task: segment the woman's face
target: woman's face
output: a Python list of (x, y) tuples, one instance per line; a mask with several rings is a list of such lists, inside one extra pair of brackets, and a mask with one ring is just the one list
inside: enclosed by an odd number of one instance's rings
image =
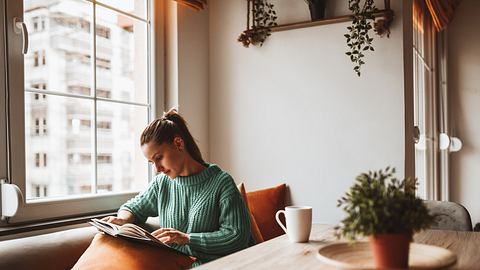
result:
[(143, 145), (142, 148), (143, 153), (147, 160), (153, 164), (154, 164), (157, 173), (163, 173), (173, 179), (180, 175), (184, 169), (185, 161), (185, 154), (183, 141), (180, 137), (176, 137), (172, 144), (167, 143), (163, 143), (159, 145), (155, 142), (153, 140), (148, 143)]

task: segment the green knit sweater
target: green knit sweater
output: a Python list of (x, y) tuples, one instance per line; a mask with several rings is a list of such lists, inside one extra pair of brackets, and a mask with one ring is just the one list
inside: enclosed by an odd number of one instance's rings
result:
[(251, 235), (249, 214), (244, 202), (231, 176), (212, 163), (207, 168), (198, 174), (185, 177), (179, 176), (173, 180), (164, 174), (160, 174), (151, 182), (146, 190), (124, 204), (120, 209), (130, 211), (135, 217), (136, 223), (144, 223), (148, 217), (154, 217), (159, 216), (159, 226), (167, 228), (174, 228), (190, 235), (190, 242), (186, 245), (174, 245), (175, 248), (196, 258), (200, 261), (196, 265), (210, 261), (253, 245), (254, 241)]

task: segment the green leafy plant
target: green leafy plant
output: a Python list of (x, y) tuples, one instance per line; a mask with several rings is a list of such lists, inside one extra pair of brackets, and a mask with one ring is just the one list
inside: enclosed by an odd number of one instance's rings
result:
[[(247, 30), (243, 31), (240, 35), (237, 40), (242, 43), (244, 47), (249, 47), (250, 44), (257, 46), (262, 46), (265, 41), (271, 34), (271, 27), (276, 26), (277, 15), (274, 9), (274, 5), (270, 3), (265, 0), (249, 0), (248, 7)], [(252, 8), (252, 26), (253, 27), (249, 28), (250, 16), (250, 1), (254, 2), (253, 3)]]
[(411, 233), (428, 228), (433, 221), (433, 217), (429, 214), (428, 210), (421, 199), (415, 196), (416, 181), (409, 178), (402, 180), (395, 178), (395, 169), (388, 167), (384, 170), (380, 170), (375, 172), (363, 173), (356, 177), (356, 181), (347, 193), (338, 201), (338, 205), (346, 212), (346, 216), (337, 227), (337, 235), (342, 236), (350, 240), (355, 240), (357, 237), (393, 233)]
[(370, 37), (369, 32), (373, 28), (372, 23), (375, 19), (373, 12), (377, 10), (374, 3), (374, 0), (365, 0), (362, 7), (360, 7), (361, 0), (349, 0), (349, 9), (353, 14), (352, 25), (347, 27), (348, 33), (344, 35), (347, 40), (347, 45), (350, 49), (345, 54), (350, 57), (351, 62), (354, 63), (354, 70), (359, 77), (361, 74), (360, 70), (362, 65), (366, 63), (363, 61), (365, 51), (374, 51), (372, 44), (373, 38)]

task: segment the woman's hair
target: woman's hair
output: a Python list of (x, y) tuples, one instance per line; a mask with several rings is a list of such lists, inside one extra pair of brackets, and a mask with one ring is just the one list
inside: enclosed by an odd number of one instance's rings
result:
[(140, 138), (140, 145), (142, 146), (148, 143), (152, 140), (159, 145), (166, 142), (167, 143), (172, 144), (175, 137), (181, 137), (185, 144), (186, 149), (192, 158), (203, 165), (205, 162), (202, 157), (201, 153), (194, 139), (188, 129), (187, 124), (183, 117), (179, 115), (176, 109), (172, 107), (168, 112), (164, 113), (162, 117), (154, 120), (143, 131)]

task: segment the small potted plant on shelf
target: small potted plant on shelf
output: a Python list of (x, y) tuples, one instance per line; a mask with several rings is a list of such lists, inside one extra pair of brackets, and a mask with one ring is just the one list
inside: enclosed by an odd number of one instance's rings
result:
[[(250, 44), (257, 46), (262, 46), (264, 42), (271, 34), (271, 27), (276, 26), (277, 15), (274, 9), (274, 5), (270, 3), (266, 0), (247, 0), (247, 29), (241, 33), (237, 40), (242, 43), (244, 47), (249, 47)], [(253, 24), (250, 28), (250, 21)], [(253, 15), (250, 18), (250, 12)]]
[(422, 200), (415, 196), (416, 181), (409, 178), (401, 180), (394, 177), (395, 169), (388, 167), (384, 170), (360, 174), (351, 188), (338, 202), (338, 206), (342, 208), (347, 214), (337, 229), (338, 236), (342, 236), (349, 240), (354, 241), (359, 237), (368, 236), (374, 259), (376, 268), (403, 268), (408, 267), (409, 246), (413, 233), (429, 227), (433, 220)]
[(311, 15), (311, 19), (314, 20), (324, 19), (325, 15), (326, 1), (328, 0), (304, 0), (309, 7), (310, 15)]

